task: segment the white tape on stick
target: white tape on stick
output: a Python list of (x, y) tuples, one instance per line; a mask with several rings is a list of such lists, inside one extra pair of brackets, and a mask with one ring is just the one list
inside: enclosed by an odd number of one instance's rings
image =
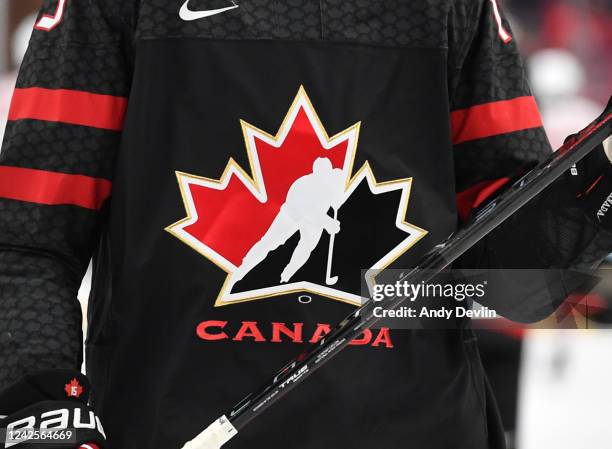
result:
[(192, 440), (186, 443), (183, 447), (183, 449), (219, 449), (228, 441), (236, 435), (238, 431), (224, 415), (218, 419)]

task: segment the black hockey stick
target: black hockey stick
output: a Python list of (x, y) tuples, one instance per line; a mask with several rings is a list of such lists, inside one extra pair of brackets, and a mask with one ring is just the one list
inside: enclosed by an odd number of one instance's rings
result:
[[(399, 280), (413, 285), (429, 281), (538, 194), (610, 136), (612, 128), (612, 100), (602, 115), (580, 133), (570, 139), (547, 160), (522, 177), (480, 211), (465, 227), (428, 253), (411, 271)], [(218, 449), (233, 437), (249, 422), (278, 400), (343, 349), (355, 338), (359, 337), (363, 331), (375, 325), (379, 320), (374, 314), (374, 308), (394, 309), (408, 298), (395, 296), (381, 303), (370, 300), (339, 323), (334, 330), (282, 369), (264, 386), (244, 399), (228, 413), (217, 420), (191, 441), (185, 444), (184, 449)]]

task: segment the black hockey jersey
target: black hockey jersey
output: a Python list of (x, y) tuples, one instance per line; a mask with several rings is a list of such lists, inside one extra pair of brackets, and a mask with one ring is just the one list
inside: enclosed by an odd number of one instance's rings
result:
[[(361, 269), (409, 266), (457, 228), (459, 222), (518, 171), (549, 153), (550, 149), (517, 52), (516, 41), (495, 0), (286, 0), (46, 0), (37, 22), (12, 101), (0, 163), (0, 387), (30, 371), (52, 367), (79, 368), (81, 361), (81, 312), (75, 295), (91, 255), (94, 259), (86, 353), (94, 403), (113, 449), (178, 449), (308, 344), (320, 340), (339, 319), (361, 304)], [(375, 448), (482, 449), (502, 446), (501, 431), (471, 331), (404, 331), (382, 328), (368, 331), (306, 384), (245, 429), (227, 448)], [(595, 231), (583, 246), (592, 248), (589, 264), (604, 256)]]

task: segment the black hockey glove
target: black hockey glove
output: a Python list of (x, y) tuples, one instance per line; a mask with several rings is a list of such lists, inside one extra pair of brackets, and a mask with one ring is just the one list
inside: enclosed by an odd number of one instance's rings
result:
[[(588, 220), (594, 223), (599, 227), (612, 232), (612, 149), (605, 148), (602, 143), (571, 169), (569, 173), (564, 176), (565, 182), (570, 184), (571, 191), (575, 193), (578, 205), (586, 213)], [(609, 102), (602, 116), (609, 115), (612, 111), (612, 96)], [(577, 134), (567, 137), (566, 142), (576, 139)]]
[(24, 376), (21, 380), (0, 393), (0, 449), (14, 448), (19, 449), (107, 449), (105, 434), (99, 419), (87, 405), (90, 390), (90, 386), (86, 377), (80, 373), (70, 370), (45, 370)]
[(612, 164), (608, 158), (602, 146), (600, 148), (596, 148), (573, 168), (570, 175), (576, 184), (576, 195), (582, 208), (585, 212), (588, 219), (604, 229), (612, 232)]

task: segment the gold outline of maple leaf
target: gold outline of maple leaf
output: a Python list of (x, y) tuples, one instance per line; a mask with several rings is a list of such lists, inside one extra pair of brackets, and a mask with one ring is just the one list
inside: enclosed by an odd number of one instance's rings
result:
[[(241, 299), (227, 300), (228, 289), (231, 285), (231, 276), (236, 267), (215, 251), (188, 233), (183, 229), (198, 221), (197, 211), (190, 192), (189, 185), (193, 184), (224, 191), (234, 174), (259, 202), (265, 202), (267, 198), (264, 179), (261, 173), (254, 136), (278, 148), (283, 144), (300, 109), (304, 109), (323, 147), (327, 149), (333, 148), (343, 141), (348, 141), (345, 163), (347, 176), (345, 194), (349, 197), (365, 178), (373, 195), (401, 190), (402, 194), (395, 223), (398, 228), (409, 235), (378, 261), (371, 269), (384, 269), (404, 254), (429, 232), (407, 222), (406, 218), (413, 178), (406, 178), (382, 182), (377, 181), (367, 160), (351, 178), (357, 150), (361, 121), (331, 137), (327, 133), (303, 86), (300, 86), (297, 94), (275, 136), (268, 133), (240, 119), (251, 176), (231, 157), (220, 178), (213, 179), (176, 171), (176, 175), (187, 216), (164, 229), (222, 269), (228, 274), (215, 301), (215, 307), (230, 305), (296, 293), (311, 293), (353, 305), (361, 305), (361, 297), (314, 283), (303, 281), (261, 289), (267, 291), (262, 295), (248, 296), (253, 290), (239, 293), (248, 297)], [(346, 296), (338, 296), (337, 292)], [(297, 288), (292, 286), (301, 285)]]

